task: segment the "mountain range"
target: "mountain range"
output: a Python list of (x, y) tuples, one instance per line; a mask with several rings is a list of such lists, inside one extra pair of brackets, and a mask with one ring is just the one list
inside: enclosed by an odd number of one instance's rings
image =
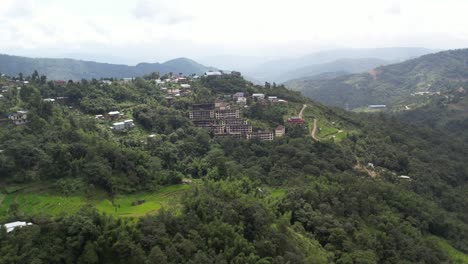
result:
[[(395, 48), (354, 49), (339, 49), (316, 52), (304, 56), (272, 60), (246, 68), (239, 69), (245, 75), (260, 81), (277, 82), (281, 83), (289, 80), (306, 77), (327, 72), (334, 72), (343, 71), (347, 73), (359, 73), (381, 65), (398, 62), (435, 52), (435, 50), (423, 48), (407, 47), (397, 47)], [(217, 66), (214, 62), (213, 65)]]
[(171, 72), (176, 73), (183, 73), (184, 75), (195, 74), (200, 74), (210, 70), (215, 70), (215, 68), (202, 65), (192, 60), (185, 58), (180, 58), (167, 61), (163, 63), (141, 63), (133, 66), (117, 64), (101, 63), (90, 61), (84, 61), (72, 59), (29, 58), (25, 57), (5, 55), (0, 55), (0, 72), (9, 75), (15, 76), (21, 73), (28, 75), (36, 70), (41, 74), (45, 74), (49, 79), (56, 80), (70, 80), (109, 78), (114, 77), (114, 78), (137, 77), (153, 72), (159, 72), (164, 75)]
[(330, 105), (341, 107), (347, 105), (351, 108), (357, 108), (373, 104), (385, 104), (390, 105), (395, 104), (408, 98), (413, 94), (419, 92), (440, 92), (449, 91), (468, 84), (468, 49), (462, 49), (460, 50), (452, 50), (426, 55), (400, 63), (378, 67), (374, 69), (364, 73), (341, 76), (325, 79), (299, 80), (287, 82), (286, 85), (291, 89), (301, 91), (305, 95), (313, 99), (324, 103)]

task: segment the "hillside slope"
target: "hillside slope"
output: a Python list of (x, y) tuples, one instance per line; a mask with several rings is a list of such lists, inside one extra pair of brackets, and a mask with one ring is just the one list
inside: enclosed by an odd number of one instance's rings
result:
[(468, 49), (452, 50), (427, 55), (401, 63), (379, 67), (366, 73), (338, 77), (333, 79), (323, 80), (313, 80), (301, 82), (294, 88), (301, 91), (308, 97), (322, 102), (326, 104), (341, 107), (348, 104), (350, 108), (356, 108), (366, 106), (370, 104), (384, 104), (391, 105), (398, 101), (410, 96), (412, 93), (429, 91), (430, 92), (442, 92), (452, 90), (466, 84), (468, 80)]
[(215, 68), (205, 66), (186, 58), (180, 58), (161, 63), (141, 63), (135, 66), (102, 63), (69, 59), (28, 58), (24, 57), (4, 55), (0, 55), (0, 72), (13, 76), (15, 76), (21, 73), (28, 75), (32, 73), (36, 70), (48, 76), (48, 78), (55, 80), (72, 80), (108, 78), (115, 77), (115, 78), (136, 77), (153, 72), (160, 72), (161, 74), (172, 73), (194, 74), (193, 73), (199, 74)]

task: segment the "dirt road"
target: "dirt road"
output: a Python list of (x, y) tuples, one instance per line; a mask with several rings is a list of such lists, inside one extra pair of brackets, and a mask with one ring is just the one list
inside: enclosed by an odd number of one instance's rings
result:
[(302, 118), (303, 118), (303, 113), (305, 109), (307, 106), (305, 103), (299, 113), (299, 117)]
[(313, 140), (318, 141), (319, 141), (317, 137), (316, 138), (317, 123), (317, 119), (314, 119), (313, 127), (311, 131), (311, 136)]

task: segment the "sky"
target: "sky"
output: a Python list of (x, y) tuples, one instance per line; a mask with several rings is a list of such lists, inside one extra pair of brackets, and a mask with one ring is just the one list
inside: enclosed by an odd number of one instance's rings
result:
[(468, 47), (468, 21), (465, 17), (468, 4), (465, 0), (287, 0), (87, 0), (0, 0), (0, 53), (36, 57), (69, 57), (115, 63), (135, 64), (139, 62), (159, 62), (178, 57), (201, 58), (229, 55), (268, 58), (298, 56), (320, 50), (343, 48), (414, 47), (440, 49), (463, 48)]

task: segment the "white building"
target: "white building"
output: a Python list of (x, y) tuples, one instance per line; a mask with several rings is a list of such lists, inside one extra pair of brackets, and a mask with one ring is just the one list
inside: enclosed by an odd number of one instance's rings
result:
[(118, 118), (120, 116), (120, 112), (118, 111), (112, 111), (108, 113), (108, 116), (111, 118)]
[(278, 97), (276, 96), (268, 96), (268, 100), (271, 102), (277, 102), (278, 101)]
[(237, 101), (235, 101), (239, 104), (246, 104), (247, 102), (247, 98), (243, 97), (237, 97)]
[(204, 76), (205, 75), (206, 76), (221, 76), (222, 74), (221, 72), (217, 71), (208, 71), (210, 72), (205, 72)]
[(125, 128), (133, 128), (135, 126), (133, 120), (129, 119), (130, 120), (125, 120), (124, 123)]
[(255, 99), (263, 99), (265, 98), (265, 94), (261, 93), (256, 93), (252, 94), (252, 97)]
[(55, 102), (55, 99), (51, 98), (50, 98), (43, 99), (43, 102), (48, 102), (52, 103)]
[(184, 89), (190, 89), (191, 87), (191, 85), (189, 84), (181, 84), (180, 87)]
[(11, 232), (17, 228), (21, 228), (21, 227), (33, 225), (32, 223), (22, 222), (18, 221), (16, 222), (8, 223), (3, 225), (6, 229), (7, 233)]
[(117, 131), (124, 130), (125, 128), (125, 123), (123, 122), (117, 122), (112, 124), (114, 125), (111, 127), (112, 129)]

